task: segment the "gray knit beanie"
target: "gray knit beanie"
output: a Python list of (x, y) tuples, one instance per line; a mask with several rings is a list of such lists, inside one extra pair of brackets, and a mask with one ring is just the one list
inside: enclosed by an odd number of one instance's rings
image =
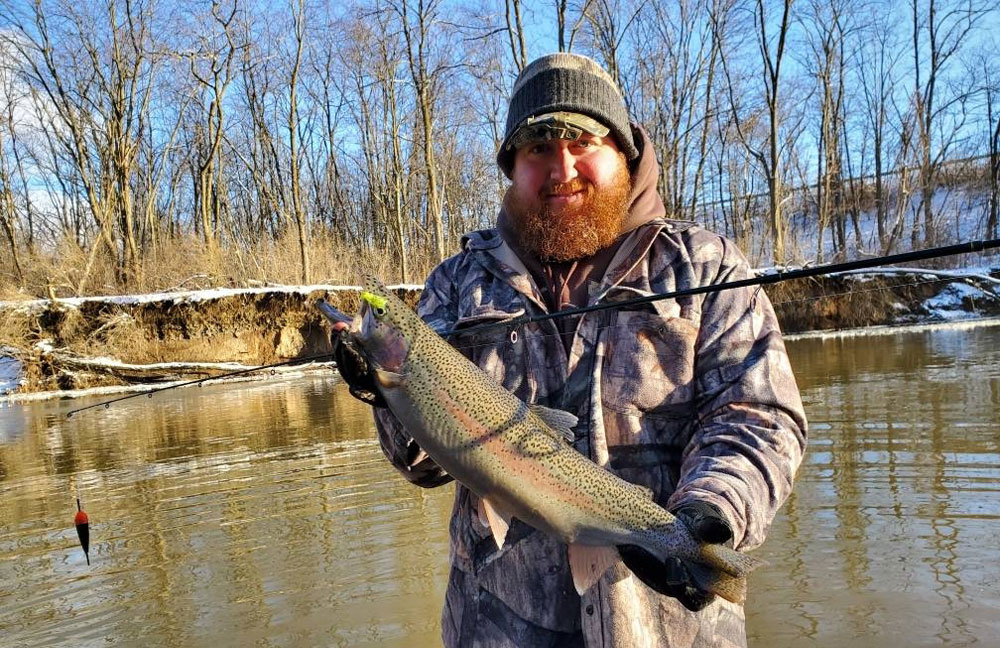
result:
[(611, 76), (594, 60), (578, 54), (556, 53), (536, 59), (522, 70), (514, 85), (508, 109), (504, 139), (497, 154), (497, 163), (503, 172), (510, 178), (515, 152), (509, 143), (527, 118), (549, 113), (562, 112), (579, 113), (595, 119), (609, 129), (629, 163), (640, 156), (633, 139), (626, 107), (620, 91)]

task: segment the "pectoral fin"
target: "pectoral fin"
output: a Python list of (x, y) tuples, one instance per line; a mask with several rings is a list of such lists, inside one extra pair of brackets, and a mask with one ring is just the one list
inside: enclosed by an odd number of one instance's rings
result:
[(499, 549), (503, 547), (512, 517), (508, 515), (500, 513), (487, 498), (480, 498), (479, 503), (479, 517), (481, 522), (485, 521), (490, 530)]
[(575, 435), (571, 429), (578, 423), (578, 417), (566, 411), (549, 408), (538, 404), (532, 404), (528, 407), (533, 413), (553, 430), (561, 438), (571, 443), (575, 439)]
[(568, 556), (575, 589), (581, 596), (588, 590), (600, 579), (610, 566), (620, 559), (617, 549), (612, 546), (598, 546), (575, 544), (569, 544), (568, 549)]

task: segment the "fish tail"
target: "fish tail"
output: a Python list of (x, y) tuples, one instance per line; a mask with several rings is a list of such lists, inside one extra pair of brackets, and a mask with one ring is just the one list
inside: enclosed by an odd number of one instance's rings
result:
[(687, 566), (692, 579), (702, 590), (710, 592), (734, 603), (741, 604), (745, 602), (747, 590), (746, 577), (751, 571), (767, 563), (761, 560), (739, 552), (724, 545), (707, 543), (699, 546), (698, 562), (690, 562)]
[(746, 601), (747, 587), (747, 581), (745, 576), (733, 576), (721, 570), (699, 563), (687, 563), (687, 569), (693, 581), (704, 591), (710, 592), (734, 603), (742, 604)]
[[(691, 559), (684, 560), (685, 566), (695, 584), (701, 589), (738, 604), (744, 603), (747, 591), (746, 574), (766, 563), (738, 552), (723, 545), (713, 544), (701, 544), (697, 555)], [(650, 552), (640, 547), (632, 545), (619, 545), (618, 549), (623, 561), (633, 574), (651, 588), (663, 594), (673, 595), (670, 584), (671, 578), (665, 563)]]
[(724, 545), (718, 544), (705, 543), (700, 545), (697, 560), (705, 564), (715, 568), (733, 577), (744, 577), (755, 569), (765, 564), (764, 561), (739, 552)]

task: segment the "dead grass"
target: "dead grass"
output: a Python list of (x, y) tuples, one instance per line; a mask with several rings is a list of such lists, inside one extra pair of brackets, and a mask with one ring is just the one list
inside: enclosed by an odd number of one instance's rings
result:
[(36, 337), (37, 326), (36, 319), (25, 309), (8, 308), (0, 311), (0, 345), (20, 349), (30, 347), (30, 341)]
[[(82, 295), (134, 294), (202, 289), (212, 287), (249, 287), (267, 285), (302, 285), (300, 253), (295, 235), (287, 235), (273, 241), (261, 242), (248, 249), (228, 244), (212, 251), (198, 238), (190, 235), (172, 238), (144, 250), (141, 266), (132, 274), (125, 277), (119, 276), (115, 261), (103, 252), (94, 262)], [(22, 255), (23, 281), (17, 277), (12, 266), (0, 268), (0, 302), (42, 298), (52, 293), (59, 297), (76, 297), (87, 261), (87, 253), (69, 239), (64, 239), (48, 251)], [(338, 238), (319, 232), (308, 242), (311, 265), (310, 284), (358, 284), (359, 271), (370, 272), (392, 283), (402, 281), (399, 261), (384, 245), (357, 250)], [(419, 284), (436, 264), (436, 259), (425, 252), (408, 256), (409, 275), (406, 281)]]

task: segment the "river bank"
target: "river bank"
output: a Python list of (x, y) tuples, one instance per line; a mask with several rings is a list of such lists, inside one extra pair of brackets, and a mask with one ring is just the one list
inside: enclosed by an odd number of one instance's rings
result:
[[(100, 388), (104, 391), (140, 389), (233, 372), (282, 361), (318, 357), (330, 351), (330, 326), (313, 305), (321, 297), (346, 313), (357, 310), (359, 287), (319, 285), (209, 290), (141, 295), (0, 302), (0, 401), (19, 400), (33, 394), (60, 397), (80, 389)], [(1000, 268), (953, 271), (891, 268), (850, 275), (828, 276), (777, 283), (766, 289), (785, 334), (791, 334), (1000, 316)], [(414, 306), (420, 294), (420, 285), (393, 286), (406, 302)]]

